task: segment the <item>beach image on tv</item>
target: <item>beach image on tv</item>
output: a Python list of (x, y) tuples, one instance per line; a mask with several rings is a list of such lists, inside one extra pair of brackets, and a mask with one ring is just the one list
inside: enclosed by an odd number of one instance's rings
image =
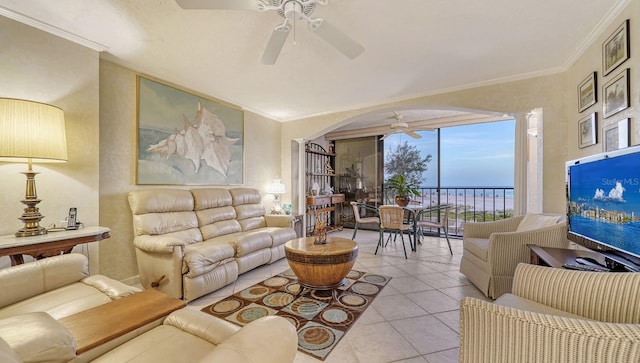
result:
[(585, 163), (577, 164), (569, 167), (569, 223), (571, 232), (602, 244), (640, 256), (640, 189), (640, 153), (634, 153)]

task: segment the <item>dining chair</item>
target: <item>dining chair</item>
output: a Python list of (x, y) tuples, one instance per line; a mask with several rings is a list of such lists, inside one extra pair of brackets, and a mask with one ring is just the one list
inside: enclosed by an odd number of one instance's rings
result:
[[(384, 238), (384, 231), (390, 232), (387, 240), (383, 247), (385, 247), (389, 242), (393, 233), (394, 242), (398, 234), (400, 234), (402, 242), (405, 258), (407, 258), (406, 248), (404, 240), (404, 231), (413, 231), (413, 224), (409, 224), (405, 223), (405, 218), (404, 218), (406, 209), (398, 206), (391, 206), (383, 205), (378, 208), (380, 220), (380, 238), (374, 254), (377, 254), (378, 248), (383, 244)], [(410, 246), (411, 246), (411, 235), (408, 234)]]
[(438, 228), (438, 230), (443, 229), (451, 255), (453, 255), (448, 233), (448, 217), (451, 206), (449, 205), (440, 205), (435, 207), (422, 210), (419, 212), (416, 218), (416, 223), (418, 231), (418, 235), (422, 238), (424, 229), (431, 228)]
[[(364, 203), (354, 202), (356, 201), (351, 201), (350, 203), (353, 209), (354, 216), (355, 222), (354, 230), (352, 240), (356, 240), (355, 239), (359, 226), (363, 224), (374, 224), (379, 227), (380, 223), (380, 218), (376, 215), (378, 215), (378, 209), (374, 207), (368, 205)], [(376, 216), (368, 217), (364, 217), (364, 218), (360, 216), (360, 209), (368, 210), (374, 212)]]

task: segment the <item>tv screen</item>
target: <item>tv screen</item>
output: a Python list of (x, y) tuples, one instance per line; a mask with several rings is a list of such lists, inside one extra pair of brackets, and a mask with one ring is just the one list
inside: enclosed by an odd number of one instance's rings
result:
[(640, 147), (633, 147), (613, 152), (604, 153), (581, 159), (567, 162), (568, 212), (569, 234), (570, 239), (576, 241), (575, 237), (583, 238), (596, 244), (597, 248), (608, 250), (613, 249), (640, 258)]

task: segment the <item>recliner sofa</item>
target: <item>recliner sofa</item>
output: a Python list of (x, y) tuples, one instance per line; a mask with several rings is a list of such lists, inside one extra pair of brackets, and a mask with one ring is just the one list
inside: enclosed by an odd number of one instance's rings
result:
[(201, 188), (188, 190), (174, 189), (160, 189), (138, 190), (129, 193), (128, 197), (133, 216), (134, 242), (141, 282), (145, 288), (155, 287), (171, 296), (189, 301), (214, 291), (236, 280), (239, 275), (262, 265), (272, 263), (284, 257), (284, 243), (297, 237), (292, 224), (292, 216), (266, 214), (265, 209), (261, 204), (261, 195), (256, 188)]
[(0, 285), (2, 289), (0, 296), (0, 318), (8, 317), (30, 312), (45, 312), (54, 318), (59, 319), (132, 294), (142, 290), (102, 275), (89, 275), (88, 258), (81, 254), (74, 253), (55, 256), (32, 262), (14, 266), (0, 270)]

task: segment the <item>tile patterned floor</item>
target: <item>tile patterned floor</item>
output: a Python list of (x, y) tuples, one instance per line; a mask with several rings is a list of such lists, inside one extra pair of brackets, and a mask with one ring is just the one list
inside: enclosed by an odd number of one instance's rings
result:
[[(450, 255), (445, 238), (425, 237), (417, 252), (408, 252), (409, 257), (405, 260), (401, 242), (392, 243), (374, 255), (378, 235), (376, 231), (358, 230), (356, 240), (359, 244), (359, 254), (354, 269), (391, 276), (391, 281), (326, 359), (325, 363), (377, 363), (392, 362), (415, 363), (439, 363), (458, 362), (459, 330), (459, 301), (466, 295), (486, 299), (459, 271), (459, 264), (462, 252), (462, 240), (451, 239), (454, 255)], [(199, 309), (289, 268), (285, 258), (273, 264), (258, 268), (240, 276), (236, 282), (208, 295), (189, 303), (189, 307)], [(314, 363), (321, 362), (298, 351), (295, 363)], [(346, 229), (333, 235), (351, 239), (352, 229)]]

